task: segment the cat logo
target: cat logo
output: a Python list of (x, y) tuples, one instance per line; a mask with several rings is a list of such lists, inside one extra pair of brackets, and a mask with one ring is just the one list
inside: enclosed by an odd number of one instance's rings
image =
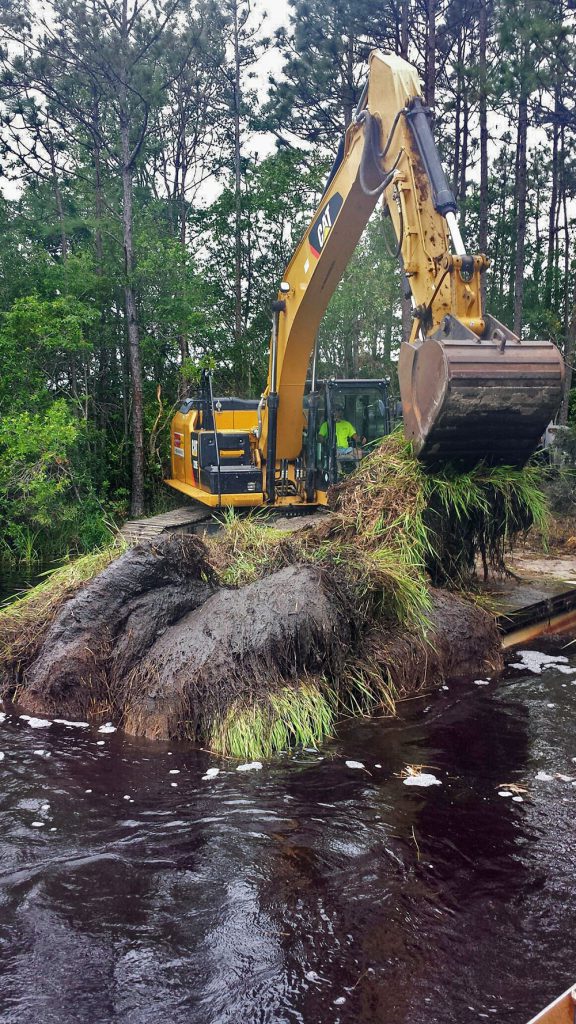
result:
[(323, 208), (311, 228), (308, 239), (311, 251), (316, 258), (319, 257), (343, 204), (343, 198), (339, 193), (335, 193)]

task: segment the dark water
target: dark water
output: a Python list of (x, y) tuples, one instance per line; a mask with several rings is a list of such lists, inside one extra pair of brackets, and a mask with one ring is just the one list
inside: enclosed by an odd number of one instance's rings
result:
[(8, 602), (16, 596), (24, 593), (38, 582), (42, 582), (48, 573), (57, 567), (61, 563), (55, 562), (11, 563), (0, 560), (0, 607)]
[[(3, 1024), (108, 1024), (289, 1024), (448, 1024), (485, 1019), (520, 1024), (576, 978), (576, 786), (559, 778), (536, 781), (537, 771), (576, 777), (576, 646), (569, 649), (572, 673), (549, 669), (539, 675), (517, 670), (490, 686), (465, 685), (403, 706), (400, 720), (351, 723), (322, 751), (281, 759), (259, 771), (237, 773), (233, 765), (191, 748), (144, 745), (113, 735), (55, 725), (36, 729), (10, 714), (0, 728), (2, 794), (0, 816), (0, 1019)], [(406, 787), (398, 776), (406, 764), (426, 764), (443, 784), (422, 789)], [(522, 802), (497, 795), (502, 782), (526, 787)], [(201, 780), (208, 766), (223, 769), (217, 779)], [(362, 761), (367, 770), (347, 768), (345, 759)]]

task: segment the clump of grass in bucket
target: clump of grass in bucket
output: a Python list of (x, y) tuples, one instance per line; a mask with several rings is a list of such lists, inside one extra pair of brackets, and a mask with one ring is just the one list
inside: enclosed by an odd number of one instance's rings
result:
[(33, 652), (64, 601), (71, 597), (79, 587), (97, 575), (125, 550), (124, 542), (118, 541), (112, 545), (70, 561), (47, 573), (45, 579), (22, 596), (0, 610), (0, 660), (13, 662), (26, 657), (27, 652)]
[(235, 704), (228, 711), (223, 721), (213, 726), (210, 741), (211, 748), (216, 751), (251, 760), (261, 757), (269, 757), (274, 753), (288, 749), (292, 746), (317, 746), (331, 733), (336, 717), (336, 696), (328, 690), (324, 693), (315, 683), (304, 683), (297, 687), (287, 686), (269, 694), (264, 701), (246, 706)]
[(333, 489), (332, 500), (343, 532), (354, 535), (357, 543), (371, 549), (384, 546), (394, 552), (402, 565), (426, 569), (434, 582), (467, 585), (474, 572), (476, 558), (481, 557), (486, 575), (488, 567), (503, 572), (505, 550), (518, 534), (525, 532), (533, 523), (541, 530), (547, 522), (547, 506), (538, 467), (515, 468), (506, 466), (490, 467), (482, 464), (465, 473), (451, 467), (436, 473), (426, 472), (414, 455), (411, 444), (397, 431), (385, 438), (376, 450), (362, 462), (357, 472)]
[(505, 555), (517, 536), (525, 533), (533, 524), (545, 534), (548, 520), (547, 501), (541, 485), (541, 473), (538, 467), (530, 466), (520, 469), (506, 466), (492, 467), (480, 465), (466, 473), (458, 473), (453, 467), (427, 478), (427, 521), (434, 539), (434, 551), (427, 564), (434, 582), (466, 586), (475, 570), (476, 559), (481, 558), (485, 579), (490, 569), (500, 573), (505, 572)]

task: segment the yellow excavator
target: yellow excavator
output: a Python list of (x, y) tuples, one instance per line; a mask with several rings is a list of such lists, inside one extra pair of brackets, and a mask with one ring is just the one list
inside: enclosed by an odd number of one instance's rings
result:
[[(334, 164), (320, 204), (285, 272), (273, 310), (267, 387), (259, 401), (213, 397), (210, 376), (205, 374), (199, 395), (184, 402), (172, 421), (170, 486), (209, 506), (312, 506), (325, 504), (328, 487), (341, 473), (341, 420), (353, 426), (357, 440), (370, 443), (389, 429), (386, 381), (316, 381), (315, 344), (322, 315), (380, 197), (394, 228), (404, 284), (412, 302), (413, 327), (409, 341), (400, 345), (399, 378), (405, 432), (419, 458), (430, 467), (450, 462), (466, 468), (479, 462), (522, 466), (535, 449), (560, 404), (564, 369), (561, 353), (550, 341), (521, 339), (483, 310), (481, 277), (488, 265), (487, 256), (467, 254), (458, 225), (456, 202), (443, 171), (416, 70), (403, 59), (372, 50), (367, 82)], [(360, 456), (350, 437), (349, 459)], [(307, 393), (307, 374), (312, 357), (312, 379)]]

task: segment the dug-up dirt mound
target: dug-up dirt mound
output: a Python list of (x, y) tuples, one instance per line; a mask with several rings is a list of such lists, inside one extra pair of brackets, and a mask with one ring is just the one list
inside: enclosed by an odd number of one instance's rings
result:
[(244, 709), (262, 707), (270, 729), (276, 728), (274, 695), (296, 693), (304, 680), (315, 687), (330, 713), (323, 726), (325, 732), (360, 682), (362, 695), (371, 690), (375, 707), (393, 690), (398, 696), (408, 695), (459, 675), (493, 671), (501, 666), (498, 634), (492, 617), (456, 596), (433, 590), (427, 639), (408, 630), (376, 624), (366, 631), (336, 580), (324, 568), (308, 564), (292, 564), (237, 589), (217, 585), (204, 545), (194, 537), (173, 537), (129, 550), (62, 604), (31, 660), (4, 674), (3, 697), (13, 696), (29, 713), (74, 718), (103, 714), (113, 717), (128, 733), (156, 739), (189, 738), (216, 747), (224, 722)]
[(127, 682), (127, 698), (124, 721), (127, 732), (152, 738), (187, 737), (200, 739), (209, 735), (211, 722), (225, 718), (232, 704), (242, 702), (251, 705), (265, 698), (271, 689), (296, 681), (304, 673), (327, 673), (332, 678), (338, 676), (350, 647), (354, 628), (327, 574), (311, 566), (293, 565), (237, 590), (223, 589), (206, 600), (202, 607), (185, 615), (159, 638), (140, 661)]
[(294, 743), (320, 742), (340, 716), (393, 708), (396, 699), (462, 676), (492, 673), (501, 667), (500, 642), (493, 617), (450, 590), (471, 589), (479, 560), (485, 572), (506, 572), (505, 558), (515, 537), (524, 536), (532, 523), (541, 529), (547, 513), (536, 470), (480, 466), (464, 475), (450, 468), (433, 476), (425, 472), (400, 434), (392, 434), (362, 462), (356, 473), (330, 491), (331, 514), (294, 533), (269, 526), (261, 516), (228, 516), (220, 533), (204, 544), (194, 537), (169, 536), (114, 557), (102, 553), (92, 580), (85, 565), (76, 572), (73, 588), (66, 577), (52, 600), (50, 588), (0, 613), (0, 656), (4, 697), (12, 696), (32, 713), (68, 717), (107, 714), (131, 733), (153, 738), (188, 737), (225, 753), (261, 757)]
[(99, 708), (118, 687), (166, 627), (206, 600), (216, 589), (212, 571), (206, 562), (204, 545), (195, 537), (178, 535), (128, 550), (56, 607), (50, 606), (51, 623), (26, 621), (26, 631), (38, 631), (39, 643), (29, 638), (21, 645), (14, 641), (14, 619), (18, 613), (18, 607), (6, 610), (0, 618), (0, 649), (4, 653), (0, 697), (12, 695), (34, 713), (64, 713), (81, 716)]

